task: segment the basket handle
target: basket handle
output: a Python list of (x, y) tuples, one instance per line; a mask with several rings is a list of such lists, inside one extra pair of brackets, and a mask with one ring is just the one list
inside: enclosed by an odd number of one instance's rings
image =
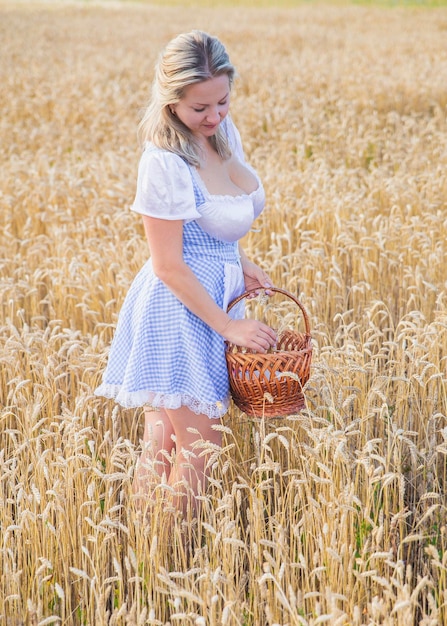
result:
[[(294, 295), (287, 291), (280, 288), (273, 287), (269, 287), (264, 289), (265, 291), (281, 293), (281, 294), (286, 296), (295, 302), (295, 303), (300, 309), (303, 315), (305, 326), (307, 336), (310, 335), (310, 324), (308, 315), (304, 307), (300, 302)], [(227, 313), (239, 302), (245, 298), (249, 295), (253, 293), (257, 294), (261, 288), (254, 288), (246, 291), (239, 296), (232, 300), (229, 304), (227, 308)]]

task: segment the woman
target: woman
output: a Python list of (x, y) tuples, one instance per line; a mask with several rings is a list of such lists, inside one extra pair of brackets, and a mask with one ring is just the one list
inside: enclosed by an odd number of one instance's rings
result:
[[(224, 350), (225, 340), (263, 353), (275, 344), (276, 333), (263, 323), (230, 315), (225, 311), (229, 302), (246, 289), (272, 286), (266, 273), (246, 257), (238, 242), (250, 229), (253, 220), (263, 209), (265, 198), (261, 183), (255, 172), (245, 161), (239, 134), (228, 115), (231, 89), (235, 71), (221, 42), (205, 33), (195, 31), (178, 36), (167, 45), (157, 64), (150, 103), (139, 128), (145, 146), (139, 165), (136, 195), (132, 209), (142, 215), (151, 257), (136, 277), (123, 304), (103, 381), (96, 394), (112, 398), (125, 407), (145, 406), (144, 446), (135, 474), (134, 490), (143, 497), (148, 496), (154, 469), (172, 485), (181, 485), (176, 504), (183, 512), (189, 502), (184, 493), (192, 493), (191, 506), (195, 508), (195, 496), (205, 488), (206, 457), (197, 446), (198, 441), (221, 445), (221, 433), (212, 426), (226, 413), (229, 402), (229, 389)], [(173, 449), (176, 462), (171, 462)]]

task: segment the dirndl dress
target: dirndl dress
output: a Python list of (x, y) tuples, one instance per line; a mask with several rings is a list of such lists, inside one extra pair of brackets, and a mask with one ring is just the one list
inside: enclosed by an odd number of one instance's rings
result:
[[(96, 395), (112, 398), (125, 408), (149, 405), (156, 409), (162, 408), (175, 409), (185, 405), (197, 414), (205, 414), (210, 418), (221, 418), (228, 409), (230, 398), (224, 339), (184, 305), (154, 273), (150, 258), (136, 276), (123, 303), (110, 349), (102, 383), (95, 391)], [(148, 144), (140, 160), (136, 196), (132, 208), (135, 212), (163, 219), (183, 219), (183, 259), (207, 290), (219, 307), (225, 310), (232, 299), (244, 292), (244, 281), (237, 241), (250, 230), (252, 223), (264, 206), (265, 196), (262, 184), (254, 171), (244, 160), (244, 165), (252, 171), (258, 179), (258, 187), (253, 193), (236, 196), (218, 196), (209, 194), (196, 169), (174, 154)], [(237, 129), (227, 117), (226, 126), (231, 148), (240, 159), (244, 158)], [(243, 316), (243, 305), (230, 313), (234, 318)]]

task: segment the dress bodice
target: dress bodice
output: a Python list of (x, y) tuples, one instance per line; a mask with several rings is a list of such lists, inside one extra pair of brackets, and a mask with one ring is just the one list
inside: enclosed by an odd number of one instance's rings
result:
[(265, 193), (261, 182), (255, 171), (245, 163), (243, 164), (257, 177), (258, 187), (250, 194), (242, 193), (238, 195), (220, 194), (209, 194), (196, 168), (190, 167), (196, 198), (196, 204), (200, 217), (196, 219), (202, 229), (210, 235), (225, 242), (234, 242), (245, 236), (250, 229), (254, 220), (258, 217), (264, 207), (265, 201)]

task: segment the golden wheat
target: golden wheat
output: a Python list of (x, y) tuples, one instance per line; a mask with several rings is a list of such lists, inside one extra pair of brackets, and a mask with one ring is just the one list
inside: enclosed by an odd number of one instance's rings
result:
[[(5, 3), (0, 4), (2, 51), (0, 83), (1, 224), (0, 413), (0, 623), (7, 625), (126, 625), (270, 626), (447, 624), (447, 279), (447, 174), (447, 10), (393, 9), (320, 5), (289, 8), (212, 8), (164, 7), (147, 4)], [(160, 483), (146, 521), (132, 499), (130, 485), (140, 443), (139, 412), (125, 411), (92, 395), (100, 379), (120, 305), (147, 252), (140, 221), (130, 211), (139, 154), (134, 130), (148, 97), (153, 63), (161, 47), (173, 34), (198, 26), (222, 37), (240, 73), (231, 110), (245, 140), (247, 154), (264, 179), (269, 206), (245, 241), (248, 252), (268, 269), (277, 285), (295, 292), (309, 311), (315, 348), (305, 411), (283, 420), (251, 421), (233, 408), (220, 427), (225, 438), (222, 450), (209, 449), (210, 489), (201, 496), (201, 516), (187, 527), (189, 549), (181, 539), (184, 528), (167, 505), (170, 487)]]

